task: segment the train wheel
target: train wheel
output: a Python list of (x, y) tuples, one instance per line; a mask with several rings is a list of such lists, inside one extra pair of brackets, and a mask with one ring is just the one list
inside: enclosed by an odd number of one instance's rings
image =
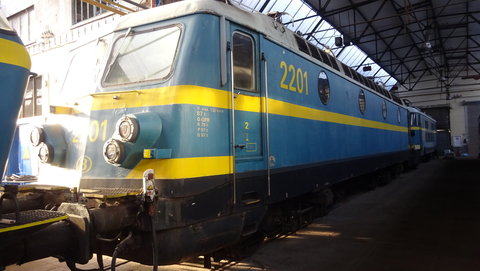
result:
[(258, 250), (260, 246), (263, 242), (266, 236), (264, 233), (259, 230), (244, 239), (238, 243), (228, 250), (226, 258), (230, 260), (237, 261), (243, 259), (252, 255)]
[(392, 174), (393, 174), (392, 178), (395, 178), (403, 173), (405, 169), (404, 168), (403, 164), (398, 164), (394, 166), (393, 166), (392, 170)]
[(324, 189), (318, 193), (319, 203), (317, 206), (318, 211), (316, 212), (315, 213), (315, 217), (319, 217), (324, 216), (327, 214), (333, 205), (335, 200), (335, 195), (333, 191), (329, 188)]
[(370, 190), (374, 190), (379, 186), (381, 185), (381, 176), (379, 174), (375, 174), (367, 178), (366, 183), (367, 188)]
[(379, 174), (380, 185), (384, 186), (385, 185), (389, 184), (392, 180), (392, 174), (390, 170), (385, 170)]

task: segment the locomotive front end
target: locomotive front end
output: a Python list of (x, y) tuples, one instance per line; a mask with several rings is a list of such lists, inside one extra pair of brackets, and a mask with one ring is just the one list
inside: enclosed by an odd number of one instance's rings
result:
[(22, 99), (29, 74), (29, 70), (31, 65), (30, 57), (22, 42), (14, 30), (9, 26), (5, 17), (0, 14), (0, 80), (2, 84), (0, 87), (0, 93), (2, 96), (0, 103), (0, 128), (2, 131), (2, 138), (0, 141), (0, 178), (3, 178), (4, 168), (12, 140), (15, 129), (16, 120), (18, 115), (18, 111), (22, 103)]
[[(119, 25), (103, 70), (97, 92), (92, 95), (91, 123), (105, 124), (105, 136), (101, 133), (96, 141), (87, 141), (84, 158), (92, 162), (92, 167), (87, 167), (83, 170), (80, 189), (93, 206), (99, 201), (94, 194), (109, 195), (107, 205), (112, 207), (114, 202), (136, 205), (139, 196), (116, 197), (120, 195), (149, 194), (148, 198), (141, 197), (142, 208), (145, 212), (128, 227), (113, 229), (117, 231), (132, 231), (132, 240), (136, 240), (126, 251), (118, 252), (120, 244), (104, 243), (106, 253), (113, 255), (117, 250), (118, 256), (148, 264), (164, 264), (173, 263), (217, 250), (239, 238), (243, 221), (242, 214), (231, 215), (231, 189), (230, 182), (231, 162), (228, 127), (229, 115), (229, 94), (219, 86), (220, 68), (219, 43), (220, 17), (202, 13), (146, 24), (141, 19), (126, 21)], [(155, 176), (154, 186), (156, 191), (152, 197), (151, 186), (144, 183), (150, 172)], [(148, 252), (151, 247), (148, 243), (137, 243), (138, 240), (150, 240), (159, 245), (154, 253)], [(134, 250), (134, 246), (140, 246), (144, 249)], [(111, 223), (107, 234), (113, 230)]]
[[(75, 50), (61, 94), (65, 104), (51, 107), (51, 114), (19, 128), (21, 138), (27, 141), (34, 173), (38, 173), (38, 183), (49, 191), (34, 188), (35, 199), (27, 201), (20, 200), (20, 209), (47, 208), (62, 214), (61, 219), (34, 235), (39, 240), (44, 240), (58, 230), (57, 241), (47, 250), (40, 249), (19, 253), (23, 246), (40, 247), (27, 236), (16, 236), (11, 243), (0, 247), (3, 254), (12, 256), (0, 260), (0, 266), (19, 262), (22, 258), (31, 260), (55, 254), (73, 267), (76, 263), (86, 263), (94, 253), (110, 255), (148, 264), (168, 264), (215, 251), (238, 240), (243, 224), (244, 214), (231, 215), (231, 187), (229, 182), (232, 163), (229, 144), (228, 121), (229, 94), (225, 90), (219, 89), (220, 63), (218, 48), (220, 41), (220, 17), (201, 11), (201, 2), (184, 16), (174, 17), (171, 8), (150, 10), (124, 18), (113, 33), (87, 43)], [(70, 240), (75, 252), (70, 251), (62, 240)], [(27, 197), (21, 190), (17, 195), (19, 199)], [(9, 211), (15, 210), (13, 203), (9, 204)]]

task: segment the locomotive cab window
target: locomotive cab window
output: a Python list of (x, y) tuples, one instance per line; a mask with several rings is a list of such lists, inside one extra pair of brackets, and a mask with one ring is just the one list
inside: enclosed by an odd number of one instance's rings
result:
[(240, 89), (248, 91), (255, 91), (255, 80), (254, 61), (255, 57), (254, 52), (254, 42), (252, 38), (244, 34), (243, 34), (237, 32), (233, 34), (233, 64), (234, 82), (234, 86), (236, 89)]
[(122, 84), (129, 84), (164, 79), (171, 74), (174, 60), (178, 47), (181, 30), (180, 26), (171, 26), (158, 29), (136, 32), (130, 29), (128, 30), (114, 42), (107, 65), (106, 66), (103, 78), (103, 86), (110, 86)]
[(327, 105), (329, 100), (330, 94), (330, 90), (329, 83), (327, 75), (324, 71), (322, 71), (319, 73), (318, 80), (318, 91), (321, 102), (325, 105)]

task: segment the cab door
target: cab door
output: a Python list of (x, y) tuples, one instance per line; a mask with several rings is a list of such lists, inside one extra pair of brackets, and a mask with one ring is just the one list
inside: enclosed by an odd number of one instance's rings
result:
[(249, 172), (258, 171), (265, 168), (264, 151), (264, 145), (262, 131), (262, 87), (260, 75), (259, 39), (258, 34), (240, 27), (232, 24), (230, 27), (230, 46), (231, 52), (230, 56), (232, 101), (233, 106), (232, 115), (232, 141), (233, 143), (232, 150), (234, 158), (234, 176), (235, 195), (236, 201), (240, 201), (245, 200), (246, 194), (253, 195), (260, 197), (265, 193), (266, 187), (266, 177), (250, 178), (244, 176)]
[(421, 149), (422, 144), (421, 139), (421, 123), (420, 116), (418, 113), (414, 112), (410, 112), (409, 115), (409, 138), (408, 136), (411, 153), (411, 157), (410, 159), (414, 166), (415, 165), (419, 163), (419, 157)]

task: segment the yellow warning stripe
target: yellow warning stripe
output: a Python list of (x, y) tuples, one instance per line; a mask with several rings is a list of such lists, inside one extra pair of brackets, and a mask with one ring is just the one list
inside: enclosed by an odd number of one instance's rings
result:
[(29, 70), (31, 67), (31, 62), (30, 57), (26, 49), (22, 44), (5, 39), (0, 38), (0, 63), (4, 63), (22, 67)]
[[(94, 99), (92, 107), (93, 111), (110, 109), (166, 105), (179, 104), (188, 104), (229, 109), (230, 107), (231, 93), (227, 91), (204, 87), (184, 85), (131, 91), (100, 93), (93, 94)], [(408, 128), (404, 126), (390, 124), (342, 114), (312, 108), (298, 105), (273, 99), (269, 99), (269, 113), (280, 115), (349, 125), (402, 132), (407, 132)], [(257, 96), (242, 95), (235, 97), (235, 109), (243, 111), (265, 113), (265, 98), (261, 98)]]
[(411, 130), (416, 130), (429, 131), (435, 133), (437, 132), (433, 130), (430, 130), (426, 128), (415, 126), (413, 127), (408, 128)]
[(92, 111), (112, 109), (123, 108), (141, 107), (167, 105), (180, 104), (192, 104), (196, 105), (223, 108), (227, 109), (230, 108), (230, 92), (221, 90), (197, 86), (184, 85), (149, 89), (145, 89), (133, 91), (112, 92), (98, 93), (92, 94), (94, 99), (92, 107)]
[(133, 192), (134, 191), (129, 192), (125, 192), (111, 193), (112, 194), (101, 192), (103, 191), (100, 191), (96, 192), (86, 192), (85, 191), (84, 196), (88, 198), (108, 199), (120, 198), (130, 196), (135, 196), (141, 193), (141, 191), (137, 191)]
[(4, 228), (0, 228), (0, 233), (11, 231), (19, 230), (22, 229), (51, 223), (63, 220), (68, 219), (68, 215), (64, 215), (64, 216), (57, 217), (45, 220), (29, 223), (23, 224), (21, 225)]
[(338, 113), (330, 112), (311, 108), (293, 104), (276, 100), (269, 99), (269, 110), (271, 114), (275, 114), (287, 116), (328, 122), (340, 124), (356, 126), (379, 129), (403, 132), (407, 132), (409, 128), (402, 126), (395, 125), (361, 118)]
[(149, 169), (153, 169), (155, 173), (155, 177), (158, 179), (167, 179), (190, 178), (218, 175), (231, 174), (233, 171), (233, 156), (219, 156), (215, 157), (201, 157), (187, 158), (165, 159), (144, 159), (133, 169), (130, 172), (126, 178), (129, 179), (141, 179), (145, 170)]

